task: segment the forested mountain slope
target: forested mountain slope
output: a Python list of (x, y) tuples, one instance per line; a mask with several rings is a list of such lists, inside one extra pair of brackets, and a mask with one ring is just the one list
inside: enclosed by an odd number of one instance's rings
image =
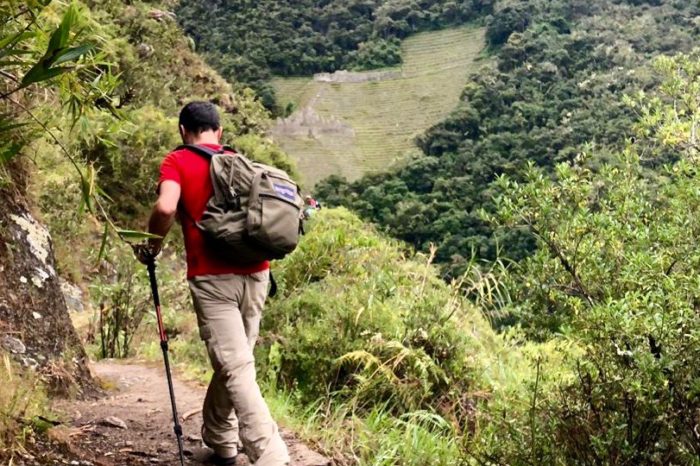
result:
[[(597, 146), (597, 158), (589, 163), (597, 164), (609, 148), (617, 147), (630, 138), (634, 112), (619, 96), (652, 86), (646, 65), (650, 57), (690, 49), (698, 42), (700, 8), (696, 2), (676, 1), (514, 1), (496, 1), (494, 15), (488, 20), (487, 37), (496, 59), (493, 67), (473, 76), (466, 84), (459, 107), (448, 118), (425, 133), (418, 141), (423, 153), (405, 166), (389, 173), (372, 175), (351, 184), (332, 178), (318, 190), (319, 197), (335, 204), (346, 205), (425, 252), (432, 242), (438, 246), (437, 258), (447, 274), (458, 275), (473, 253), (477, 258), (494, 259), (500, 247), (505, 255), (517, 258), (531, 251), (531, 237), (511, 230), (494, 231), (480, 216), (479, 209), (493, 210), (493, 197), (499, 192), (491, 183), (501, 174), (518, 175), (529, 162), (548, 168), (561, 161), (572, 160), (587, 147)], [(653, 166), (669, 159), (659, 154), (646, 156), (645, 164)]]
[(493, 3), (489, 0), (460, 0), (456, 1), (434, 0), (307, 0), (291, 2), (284, 0), (265, 0), (253, 2), (242, 2), (231, 0), (196, 0), (181, 2), (176, 12), (185, 32), (194, 39), (198, 49), (222, 75), (253, 87), (267, 107), (272, 108), (275, 104), (274, 91), (268, 82), (272, 75), (298, 76), (349, 68), (368, 69), (399, 64), (401, 60), (399, 40), (414, 32), (435, 29), (466, 22), (489, 12)]

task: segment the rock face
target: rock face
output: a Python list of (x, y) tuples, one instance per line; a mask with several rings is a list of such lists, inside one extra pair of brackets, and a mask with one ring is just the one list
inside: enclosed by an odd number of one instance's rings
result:
[(86, 364), (86, 356), (68, 314), (66, 304), (55, 269), (53, 250), (50, 236), (46, 228), (33, 217), (24, 201), (22, 186), (19, 182), (8, 189), (0, 190), (0, 337), (1, 349), (13, 355), (17, 361), (26, 366), (34, 367), (44, 375), (51, 389), (58, 391), (72, 391), (76, 387), (80, 389), (92, 388), (92, 383)]
[(78, 287), (67, 281), (60, 279), (60, 286), (66, 303), (69, 311), (76, 312), (83, 312), (85, 308), (84, 306), (83, 299), (84, 299), (82, 290)]

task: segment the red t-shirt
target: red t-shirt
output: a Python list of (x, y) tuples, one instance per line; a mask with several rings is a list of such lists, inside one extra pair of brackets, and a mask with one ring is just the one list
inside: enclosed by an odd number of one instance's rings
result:
[[(208, 247), (201, 231), (195, 224), (201, 217), (213, 192), (209, 169), (209, 161), (200, 155), (186, 149), (181, 149), (169, 153), (161, 164), (159, 184), (167, 180), (175, 181), (181, 186), (181, 194), (179, 208), (179, 216), (182, 224), (187, 260), (188, 271), (187, 278), (203, 275), (218, 275), (230, 273), (244, 275), (255, 273), (269, 268), (269, 262), (265, 261), (253, 265), (241, 266), (221, 259), (212, 248)], [(222, 146), (206, 144), (209, 148), (220, 150)]]

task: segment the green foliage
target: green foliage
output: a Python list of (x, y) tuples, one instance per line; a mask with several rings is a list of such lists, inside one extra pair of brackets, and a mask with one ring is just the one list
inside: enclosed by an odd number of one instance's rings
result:
[[(33, 98), (49, 89), (57, 96), (56, 102), (60, 107), (65, 106), (73, 121), (89, 109), (93, 109), (98, 99), (102, 99), (103, 106), (109, 107), (108, 95), (111, 90), (111, 77), (100, 55), (93, 52), (92, 37), (81, 29), (85, 22), (83, 13), (74, 2), (66, 9), (58, 25), (54, 29), (43, 13), (50, 2), (32, 2), (21, 6), (11, 3), (3, 7), (0, 18), (0, 132), (4, 139), (0, 145), (0, 161), (4, 164), (10, 161), (30, 143), (43, 136), (52, 138), (77, 171), (85, 187), (89, 182), (89, 174), (83, 172), (75, 162), (76, 154), (69, 152), (50, 128), (64, 113), (54, 111), (52, 115), (45, 117), (37, 112), (38, 108)], [(83, 200), (88, 205), (92, 205), (90, 189), (83, 189)]]
[(521, 1), (505, 2), (500, 3), (493, 16), (488, 19), (487, 36), (488, 43), (492, 46), (499, 46), (505, 44), (512, 33), (525, 31), (532, 21), (533, 11), (532, 5), (527, 2)]
[(181, 143), (176, 131), (177, 121), (176, 116), (166, 116), (161, 109), (148, 105), (124, 111), (125, 119), (117, 120), (110, 118), (79, 120), (80, 137), (74, 140), (74, 144), (87, 161), (99, 168), (99, 179), (105, 193), (112, 201), (111, 211), (123, 222), (131, 222), (144, 217), (153, 197), (158, 176), (160, 163), (167, 152)]
[(401, 63), (401, 55), (400, 40), (397, 38), (392, 38), (388, 40), (384, 39), (377, 39), (373, 41), (364, 43), (360, 43), (357, 50), (354, 54), (355, 68), (363, 70), (378, 68), (394, 65)]
[[(698, 26), (692, 20), (699, 12), (696, 1), (638, 7), (599, 0), (582, 2), (544, 1), (499, 1), (488, 27), (491, 40), (508, 35), (501, 47), (495, 50), (495, 66), (471, 78), (464, 90), (461, 103), (450, 116), (417, 139), (424, 154), (385, 174), (369, 176), (344, 186), (335, 179), (318, 187), (317, 196), (329, 204), (342, 205), (377, 223), (391, 234), (426, 252), (432, 243), (438, 247), (436, 258), (446, 276), (458, 277), (473, 257), (492, 260), (502, 255), (515, 259), (527, 256), (534, 247), (532, 236), (508, 229), (495, 230), (483, 221), (479, 213), (480, 209), (494, 210), (493, 198), (501, 188), (493, 183), (501, 173), (520, 180), (529, 163), (543, 168), (550, 174), (558, 163), (573, 160), (589, 143), (596, 147), (591, 165), (600, 165), (634, 133), (635, 110), (621, 102), (620, 96), (652, 85), (654, 80), (644, 68), (649, 57), (670, 51), (689, 50), (693, 45)], [(663, 159), (653, 158), (647, 165), (663, 164)]]
[(177, 12), (180, 23), (214, 67), (226, 78), (244, 83), (254, 88), (267, 108), (275, 107), (274, 92), (267, 82), (272, 74), (290, 76), (309, 75), (317, 72), (351, 68), (366, 69), (400, 63), (398, 40), (416, 31), (436, 29), (469, 21), (490, 10), (491, 1), (473, 0), (446, 1), (442, 0), (402, 0), (382, 1), (378, 0), (328, 1), (307, 0), (293, 3), (270, 0), (243, 3), (232, 1), (220, 0), (214, 3), (207, 1), (181, 2)]
[(124, 259), (118, 260), (108, 280), (94, 281), (91, 287), (91, 297), (99, 314), (97, 325), (99, 338), (99, 358), (124, 358), (131, 355), (132, 341), (145, 315), (152, 307), (149, 283), (144, 268), (127, 254), (114, 254), (118, 251), (112, 250), (110, 256)]
[[(44, 39), (42, 31), (37, 25), (36, 16), (45, 5), (27, 5), (24, 9), (11, 7), (3, 11), (3, 27), (0, 39), (0, 58), (5, 59), (1, 64), (6, 74), (2, 77), (15, 83), (14, 88), (0, 95), (0, 99), (6, 99), (15, 93), (33, 84), (44, 82), (68, 72), (76, 70), (75, 62), (92, 50), (93, 46), (89, 43), (75, 44), (79, 41), (78, 34), (74, 32), (79, 21), (79, 13), (76, 6), (73, 2), (66, 11), (59, 25), (49, 36), (43, 55), (39, 57), (39, 49)], [(13, 75), (16, 70), (22, 73), (21, 77)]]
[(298, 178), (299, 174), (293, 161), (277, 146), (271, 140), (255, 134), (247, 134), (235, 138), (232, 145), (235, 149), (255, 161), (277, 167), (284, 170), (294, 178)]
[[(153, 300), (146, 267), (134, 259), (129, 247), (120, 242), (107, 250), (99, 266), (99, 276), (94, 278), (90, 285), (90, 297), (95, 314), (93, 318), (93, 325), (96, 330), (95, 341), (89, 341), (94, 355), (99, 358), (126, 358), (137, 354), (161, 358)], [(159, 257), (157, 274), (165, 331), (169, 338), (173, 339), (170, 346), (174, 359), (191, 362), (197, 375), (208, 374), (209, 365), (205, 350), (196, 331), (189, 335), (189, 331), (196, 328), (196, 323), (189, 320), (192, 315), (188, 289), (184, 282), (184, 274), (176, 257), (179, 251), (167, 247)], [(186, 335), (176, 338), (181, 333)]]
[(4, 464), (12, 464), (12, 459), (18, 451), (21, 451), (25, 442), (32, 434), (31, 419), (45, 413), (47, 409), (46, 394), (42, 382), (33, 371), (20, 368), (17, 364), (11, 361), (10, 356), (4, 350), (0, 350), (0, 376), (3, 382), (0, 386), (0, 460), (9, 461)]
[(386, 408), (399, 413), (420, 409), (438, 409), (442, 406), (450, 406), (449, 414), (459, 423), (466, 423), (469, 415), (465, 402), (477, 388), (478, 359), (474, 358), (493, 337), (488, 326), (477, 312), (468, 306), (456, 292), (437, 278), (431, 265), (406, 259), (399, 245), (385, 240), (347, 212), (324, 209), (315, 216), (311, 230), (296, 252), (274, 269), (282, 294), (270, 304), (262, 327), (279, 346), (282, 357), (277, 374), (277, 385), (295, 389), (309, 402), (331, 394), (341, 400), (353, 399), (356, 406), (370, 409), (386, 402)]
[(357, 412), (351, 403), (341, 403), (325, 404), (321, 402), (311, 405), (301, 404), (293, 394), (286, 392), (266, 393), (265, 397), (275, 419), (306, 441), (320, 445), (327, 456), (344, 460), (350, 464), (365, 465), (399, 466), (411, 465), (420, 466), (428, 464), (442, 466), (463, 464), (458, 436), (453, 426), (441, 416), (429, 411), (417, 411), (398, 417), (391, 415), (381, 404), (368, 412)]
[[(71, 28), (75, 26), (77, 13), (75, 5), (71, 4), (57, 29), (51, 35), (45, 54), (23, 77), (20, 83), (20, 89), (39, 82), (44, 81), (73, 70), (73, 68), (66, 66), (59, 66), (76, 60), (87, 53), (92, 49), (92, 45), (86, 44), (71, 46), (70, 39)], [(18, 35), (8, 37), (6, 41), (8, 45), (17, 46), (23, 32)], [(3, 56), (12, 55), (22, 49), (15, 50), (3, 50)]]
[[(513, 464), (531, 464), (533, 457), (546, 464), (695, 464), (700, 450), (696, 429), (700, 398), (698, 387), (700, 336), (700, 316), (697, 311), (699, 257), (696, 242), (700, 229), (697, 212), (700, 207), (700, 180), (697, 169), (698, 148), (694, 143), (698, 117), (697, 94), (685, 95), (699, 86), (698, 55), (663, 58), (656, 62), (664, 81), (655, 97), (635, 101), (644, 116), (639, 122), (640, 139), (596, 171), (587, 168), (583, 160), (557, 165), (555, 181), (538, 169), (530, 168), (525, 184), (504, 179), (498, 180), (508, 194), (498, 200), (498, 219), (503, 225), (529, 229), (539, 241), (537, 252), (510, 271), (509, 281), (518, 308), (511, 309), (532, 336), (543, 338), (550, 332), (562, 332), (580, 343), (584, 353), (575, 360), (575, 377), (552, 393), (539, 393), (533, 388), (533, 404), (529, 421), (516, 422), (489, 453), (498, 461)], [(657, 176), (650, 176), (639, 155), (648, 144), (671, 144), (681, 160), (664, 168)], [(517, 448), (528, 437), (532, 439), (525, 450)], [(503, 441), (512, 446), (502, 449)]]

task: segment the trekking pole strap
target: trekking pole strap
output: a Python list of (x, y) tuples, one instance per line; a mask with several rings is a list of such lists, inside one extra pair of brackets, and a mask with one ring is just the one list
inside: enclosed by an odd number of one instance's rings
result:
[(271, 298), (276, 296), (278, 289), (277, 283), (275, 279), (271, 269), (270, 269), (269, 273), (270, 283), (270, 288), (267, 296)]

